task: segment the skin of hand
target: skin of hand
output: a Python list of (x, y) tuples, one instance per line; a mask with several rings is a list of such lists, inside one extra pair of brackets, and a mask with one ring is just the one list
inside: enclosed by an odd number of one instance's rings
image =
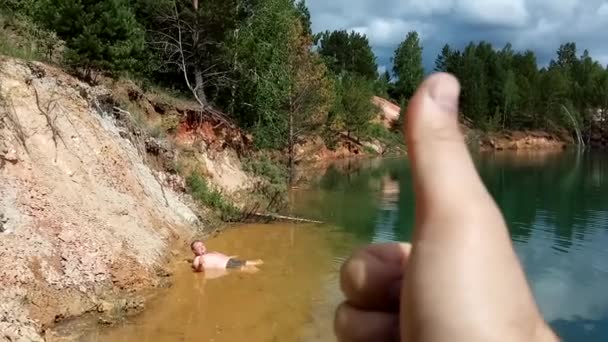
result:
[(194, 260), (193, 261), (193, 268), (195, 272), (203, 272), (204, 270), (204, 260), (202, 256), (196, 256)]
[(541, 316), (513, 247), (502, 215), (477, 173), (461, 132), (458, 121), (458, 101), (460, 90), (459, 82), (450, 74), (438, 73), (427, 78), (410, 101), (405, 122), (406, 137), (412, 168), (416, 206), (415, 228), (412, 244), (391, 243), (364, 247), (343, 264), (340, 274), (341, 287), (346, 299), (337, 309), (334, 324), (337, 341), (423, 341), (427, 342), (460, 341), (554, 341), (558, 340)]

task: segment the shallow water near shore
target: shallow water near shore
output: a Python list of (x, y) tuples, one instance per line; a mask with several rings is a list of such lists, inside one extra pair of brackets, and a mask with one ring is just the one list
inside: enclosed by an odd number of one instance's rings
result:
[[(207, 248), (250, 259), (261, 258), (266, 262), (257, 273), (229, 272), (210, 272), (198, 274), (192, 272), (187, 261), (192, 256), (185, 253), (175, 265), (174, 286), (159, 295), (147, 305), (146, 312), (117, 327), (97, 329), (86, 338), (90, 341), (292, 341), (305, 339), (326, 341), (330, 339), (332, 310), (319, 311), (319, 303), (327, 304), (331, 301), (338, 303), (340, 295), (337, 291), (337, 269), (351, 246), (350, 238), (340, 231), (311, 225), (272, 225), (250, 225), (232, 228), (207, 242)], [(323, 328), (318, 330), (318, 320)], [(321, 330), (323, 335), (315, 335)]]
[[(324, 221), (324, 225), (296, 225), (288, 224), (252, 225), (233, 228), (208, 242), (209, 248), (245, 258), (262, 258), (266, 262), (258, 273), (248, 274), (233, 272), (211, 279), (192, 273), (186, 260), (190, 256), (185, 254), (175, 268), (175, 284), (148, 304), (145, 313), (116, 327), (96, 329), (86, 340), (97, 341), (332, 341), (333, 311), (342, 298), (338, 288), (338, 272), (341, 262), (357, 247), (370, 242), (409, 240), (412, 231), (414, 206), (408, 161), (402, 159), (343, 161), (324, 170), (302, 171), (308, 176), (291, 194), (291, 205), (286, 213)], [(476, 157), (476, 164), (485, 183), (503, 211), (510, 228), (511, 236), (543, 314), (565, 341), (608, 341), (608, 208), (608, 155), (567, 153), (537, 153), (518, 154), (508, 153), (483, 154)]]

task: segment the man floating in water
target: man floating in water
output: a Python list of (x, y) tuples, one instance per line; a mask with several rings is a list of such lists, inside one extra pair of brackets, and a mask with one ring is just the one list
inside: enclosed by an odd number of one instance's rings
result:
[(206, 246), (204, 244), (201, 240), (194, 240), (191, 245), (191, 250), (196, 255), (191, 265), (196, 272), (202, 272), (206, 269), (220, 270), (229, 269), (234, 269), (248, 271), (257, 271), (257, 266), (262, 265), (264, 262), (260, 259), (254, 260), (241, 260), (236, 258), (236, 256), (227, 256), (218, 252), (207, 252)]

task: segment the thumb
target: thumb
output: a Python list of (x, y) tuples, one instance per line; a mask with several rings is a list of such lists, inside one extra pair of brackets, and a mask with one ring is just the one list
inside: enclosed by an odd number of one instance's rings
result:
[[(506, 226), (500, 212), (478, 175), (459, 128), (458, 117), (458, 102), (460, 87), (457, 80), (451, 75), (440, 73), (431, 76), (422, 84), (410, 102), (406, 119), (406, 135), (410, 154), (416, 203), (416, 221), (412, 253), (407, 267), (402, 297), (402, 334), (409, 340), (448, 341), (469, 341), (501, 340), (506, 336), (529, 336), (535, 332), (541, 320), (519, 262), (513, 250)], [(529, 338), (507, 338), (507, 340), (534, 340)]]
[(413, 169), (413, 175), (416, 198), (416, 220), (419, 228), (431, 210), (434, 216), (457, 218), (462, 214), (470, 211), (464, 206), (471, 205), (474, 211), (480, 210), (479, 205), (492, 206), (492, 201), (477, 173), (460, 130), (458, 120), (458, 103), (460, 86), (455, 77), (445, 73), (438, 73), (429, 77), (419, 88), (410, 102), (406, 118), (406, 137)]

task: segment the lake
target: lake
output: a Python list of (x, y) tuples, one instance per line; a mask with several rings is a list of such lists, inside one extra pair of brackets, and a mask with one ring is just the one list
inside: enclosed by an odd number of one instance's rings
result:
[[(87, 338), (92, 341), (334, 341), (332, 330), (333, 311), (342, 298), (338, 288), (337, 273), (341, 264), (355, 247), (374, 242), (408, 241), (412, 233), (414, 206), (408, 161), (403, 159), (347, 161), (337, 163), (323, 170), (302, 170), (306, 177), (290, 195), (290, 205), (286, 213), (324, 221), (324, 225), (302, 225), (282, 224), (242, 226), (230, 229), (208, 242), (210, 249), (249, 258), (262, 258), (267, 262), (257, 274), (232, 273), (204, 275), (191, 273), (186, 261), (187, 253), (175, 265), (175, 285), (152, 300), (143, 314), (116, 327), (95, 329)], [(505, 153), (479, 154), (475, 159), (480, 174), (505, 215), (518, 256), (522, 262), (543, 315), (565, 341), (608, 341), (608, 155), (596, 153)]]

